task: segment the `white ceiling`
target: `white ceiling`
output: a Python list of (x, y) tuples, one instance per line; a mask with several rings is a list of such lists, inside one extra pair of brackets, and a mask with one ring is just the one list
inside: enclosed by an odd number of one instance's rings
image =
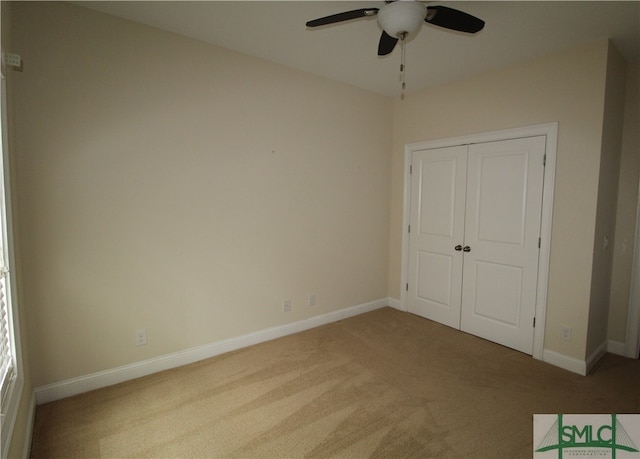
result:
[[(383, 1), (107, 1), (73, 2), (79, 5), (156, 27), (332, 79), (344, 82), (385, 95), (398, 95), (400, 91), (399, 75), (400, 47), (386, 57), (377, 57), (377, 46), (381, 32), (375, 18), (361, 19), (313, 29), (306, 28), (305, 21), (328, 15), (359, 8), (385, 6)], [(406, 70), (407, 94), (432, 85), (460, 79), (599, 39), (610, 38), (628, 61), (636, 63), (640, 60), (640, 1), (535, 1), (531, 2), (511, 1), (434, 2), (464, 11), (485, 20), (486, 28), (476, 35), (467, 35), (427, 25), (406, 46)]]

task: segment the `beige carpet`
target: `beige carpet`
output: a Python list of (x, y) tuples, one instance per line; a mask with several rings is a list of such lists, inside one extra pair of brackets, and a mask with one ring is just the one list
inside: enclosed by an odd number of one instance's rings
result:
[(413, 457), (530, 458), (532, 454), (532, 415), (536, 413), (640, 413), (640, 361), (607, 354), (591, 376), (583, 377), (532, 359), (531, 357), (410, 314), (387, 308), (190, 365), (38, 407), (32, 449), (32, 458), (93, 457), (305, 458)]

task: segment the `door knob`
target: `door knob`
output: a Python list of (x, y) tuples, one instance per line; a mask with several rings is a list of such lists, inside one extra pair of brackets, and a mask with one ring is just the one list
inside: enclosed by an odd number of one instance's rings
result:
[(470, 246), (465, 246), (463, 249), (464, 252), (470, 252), (471, 250)]
[(460, 245), (457, 245), (453, 248), (457, 251), (460, 251), (464, 248)]

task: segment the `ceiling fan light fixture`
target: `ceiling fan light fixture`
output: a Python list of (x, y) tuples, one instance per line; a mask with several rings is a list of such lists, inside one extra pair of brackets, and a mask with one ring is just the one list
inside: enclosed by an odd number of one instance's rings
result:
[(377, 16), (380, 27), (388, 34), (393, 37), (401, 38), (410, 36), (416, 33), (421, 27), (425, 19), (427, 12), (426, 6), (416, 1), (406, 1), (401, 0), (388, 4), (381, 9)]

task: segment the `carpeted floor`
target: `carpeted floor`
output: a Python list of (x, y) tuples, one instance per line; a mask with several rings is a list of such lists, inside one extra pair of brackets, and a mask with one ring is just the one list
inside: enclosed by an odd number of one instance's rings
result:
[(386, 308), (186, 366), (37, 407), (32, 450), (32, 458), (74, 457), (267, 458), (357, 458), (361, 457), (428, 458), (531, 458), (533, 413), (640, 413), (640, 361), (607, 354), (592, 374), (583, 377), (535, 360), (523, 354), (392, 308)]

